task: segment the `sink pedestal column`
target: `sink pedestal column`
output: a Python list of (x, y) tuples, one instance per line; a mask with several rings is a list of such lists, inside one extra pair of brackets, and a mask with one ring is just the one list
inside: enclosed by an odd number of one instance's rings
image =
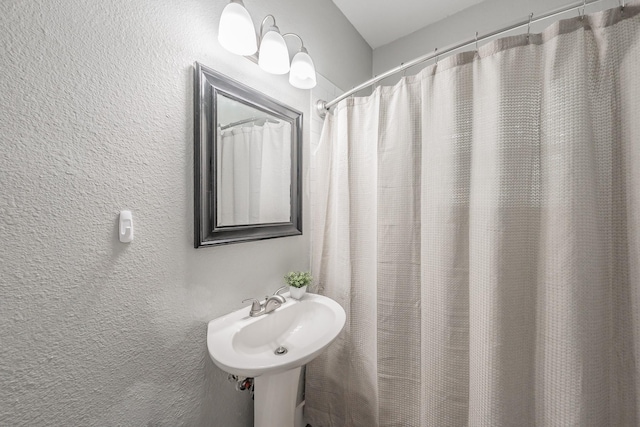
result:
[(263, 375), (254, 378), (254, 427), (294, 427), (294, 418), (301, 367), (297, 367), (280, 373)]

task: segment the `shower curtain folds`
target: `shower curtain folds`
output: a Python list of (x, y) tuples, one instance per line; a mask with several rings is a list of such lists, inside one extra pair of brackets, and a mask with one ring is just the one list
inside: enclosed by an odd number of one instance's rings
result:
[(348, 313), (345, 330), (327, 351), (307, 367), (305, 414), (313, 427), (580, 426), (637, 426), (639, 422), (640, 290), (640, 5), (637, 1), (616, 9), (556, 23), (541, 34), (510, 37), (446, 59), (391, 87), (378, 88), (370, 97), (343, 100), (326, 119), (320, 144), (312, 163), (312, 267), (319, 291), (338, 301)]

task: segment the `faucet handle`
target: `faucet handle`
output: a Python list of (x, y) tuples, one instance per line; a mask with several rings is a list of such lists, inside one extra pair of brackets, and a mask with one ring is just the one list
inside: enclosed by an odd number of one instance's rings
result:
[(287, 290), (288, 288), (288, 286), (283, 286), (281, 287), (273, 293), (275, 294), (273, 295), (278, 295), (282, 292)]
[(261, 310), (262, 306), (260, 302), (257, 299), (253, 298), (249, 298), (244, 300), (243, 299), (242, 303), (249, 302), (247, 301), (252, 301), (251, 312), (257, 312)]

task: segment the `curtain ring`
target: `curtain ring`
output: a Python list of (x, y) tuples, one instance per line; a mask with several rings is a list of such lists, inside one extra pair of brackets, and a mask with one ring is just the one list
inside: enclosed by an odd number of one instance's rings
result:
[(582, 19), (583, 21), (586, 14), (586, 0), (583, 0), (583, 4), (582, 13), (579, 12), (581, 21)]
[(527, 30), (527, 42), (529, 42), (530, 36), (530, 30), (532, 19), (534, 14), (532, 12), (529, 16), (529, 18)]
[[(406, 77), (406, 73), (407, 69), (405, 67), (402, 71), (402, 76), (405, 77)], [(404, 62), (403, 61), (400, 65), (401, 67), (404, 66)]]
[(438, 52), (438, 48), (435, 48), (435, 52), (434, 50), (435, 56), (435, 64), (433, 65), (437, 65), (438, 64), (439, 56), (437, 53)]
[(624, 0), (619, 0), (620, 8), (621, 8), (621, 12), (623, 15), (625, 6), (626, 1)]
[(475, 43), (476, 53), (478, 53), (479, 55), (478, 40), (478, 34), (479, 34), (476, 30), (475, 35)]

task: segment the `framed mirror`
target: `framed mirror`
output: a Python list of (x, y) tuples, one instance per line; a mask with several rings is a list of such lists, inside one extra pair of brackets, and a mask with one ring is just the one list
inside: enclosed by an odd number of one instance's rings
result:
[(249, 87), (196, 62), (195, 69), (194, 184), (195, 248), (302, 234), (302, 218), (301, 175), (302, 113), (291, 108)]

